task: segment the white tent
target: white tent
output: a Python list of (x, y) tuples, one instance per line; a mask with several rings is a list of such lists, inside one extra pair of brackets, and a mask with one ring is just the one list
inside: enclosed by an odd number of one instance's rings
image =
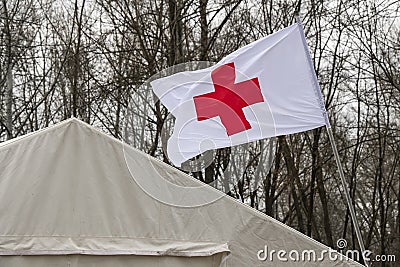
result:
[(241, 203), (173, 168), (111, 137), (76, 119), (70, 119), (58, 125), (0, 144), (0, 267), (35, 266), (97, 266), (143, 266), (148, 267), (165, 266), (176, 267), (187, 266), (196, 267), (227, 266), (231, 267), (258, 266), (362, 266), (357, 263), (344, 259), (332, 261), (327, 257), (321, 261), (280, 261), (275, 256), (274, 260), (259, 261), (257, 253), (267, 246), (269, 250), (297, 250), (300, 254), (305, 250), (314, 250), (317, 254), (328, 248), (312, 239)]

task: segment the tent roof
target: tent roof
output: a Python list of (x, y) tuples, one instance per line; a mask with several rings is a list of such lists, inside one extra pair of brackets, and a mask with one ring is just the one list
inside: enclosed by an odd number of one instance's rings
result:
[[(74, 254), (97, 255), (131, 255), (206, 256), (221, 253), (231, 253), (225, 266), (266, 266), (272, 262), (262, 262), (257, 259), (257, 252), (267, 247), (271, 250), (299, 251), (315, 250), (317, 254), (328, 247), (212, 188), (170, 166), (103, 133), (85, 123), (73, 118), (43, 130), (0, 144), (0, 214), (7, 214), (0, 217), (0, 255), (59, 255)], [(308, 262), (306, 266), (362, 266), (350, 260), (332, 262), (327, 259), (317, 262)], [(274, 261), (273, 266), (288, 266), (285, 262)]]

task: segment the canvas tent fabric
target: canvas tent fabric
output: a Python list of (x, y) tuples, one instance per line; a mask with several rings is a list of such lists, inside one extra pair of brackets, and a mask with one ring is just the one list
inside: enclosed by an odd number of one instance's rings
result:
[[(52, 127), (0, 144), (0, 267), (31, 266), (70, 266), (74, 267), (89, 266), (124, 266), (210, 267), (277, 266), (362, 266), (350, 260), (307, 262), (260, 261), (257, 257), (257, 252), (265, 247), (276, 250), (314, 250), (318, 253), (327, 247), (300, 233), (169, 166), (115, 139), (76, 119), (70, 119)], [(178, 185), (191, 193), (176, 195), (172, 185)], [(169, 183), (160, 183), (160, 177)]]

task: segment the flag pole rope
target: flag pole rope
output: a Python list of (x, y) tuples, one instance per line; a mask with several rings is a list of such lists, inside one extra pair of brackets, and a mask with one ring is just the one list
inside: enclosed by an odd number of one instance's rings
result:
[(306, 41), (303, 26), (301, 20), (297, 15), (296, 20), (299, 26), (301, 32), (304, 48), (306, 51), (307, 59), (313, 77), (314, 87), (315, 92), (318, 98), (322, 113), (324, 117), (327, 131), (329, 138), (333, 151), (335, 160), (338, 168), (339, 174), (345, 195), (347, 203), (359, 245), (362, 255), (365, 266), (369, 267), (369, 263), (366, 259), (366, 251), (360, 229), (358, 223), (354, 206), (352, 200), (351, 196), (348, 189), (348, 184), (345, 178), (343, 169), (335, 141), (333, 133), (328, 116), (326, 111), (325, 106), (322, 95), (312, 62), (309, 50)]

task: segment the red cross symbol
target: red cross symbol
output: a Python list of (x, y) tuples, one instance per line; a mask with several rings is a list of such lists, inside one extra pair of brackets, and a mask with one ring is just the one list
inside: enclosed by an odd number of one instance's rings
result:
[(253, 78), (239, 83), (235, 83), (236, 76), (234, 63), (230, 63), (221, 66), (212, 71), (211, 75), (215, 91), (210, 93), (205, 94), (193, 97), (197, 114), (198, 121), (206, 120), (218, 116), (220, 117), (221, 121), (225, 128), (228, 135), (229, 136), (252, 128), (247, 120), (242, 109), (255, 103), (264, 102), (259, 83), (258, 78)]

